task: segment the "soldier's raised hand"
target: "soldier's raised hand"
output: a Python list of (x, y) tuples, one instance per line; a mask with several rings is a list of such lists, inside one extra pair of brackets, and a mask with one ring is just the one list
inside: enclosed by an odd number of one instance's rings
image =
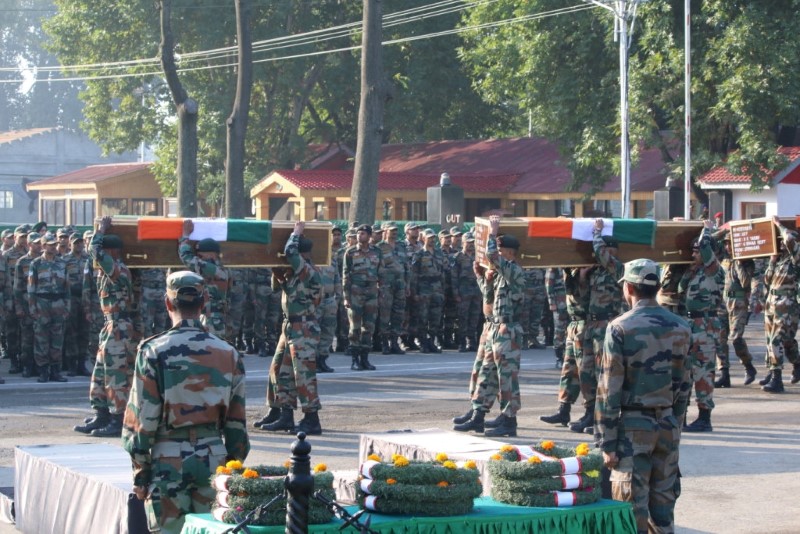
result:
[(193, 231), (194, 229), (194, 225), (192, 220), (190, 219), (185, 219), (183, 222), (183, 236), (185, 237), (189, 237)]
[(294, 227), (293, 234), (298, 236), (302, 235), (304, 231), (305, 223), (304, 221), (296, 221), (294, 225)]
[(489, 218), (490, 234), (496, 236), (499, 230), (500, 224), (500, 217), (497, 215), (491, 215)]
[(112, 224), (112, 216), (105, 216), (101, 218), (101, 219), (98, 225), (98, 231), (105, 233), (109, 230)]

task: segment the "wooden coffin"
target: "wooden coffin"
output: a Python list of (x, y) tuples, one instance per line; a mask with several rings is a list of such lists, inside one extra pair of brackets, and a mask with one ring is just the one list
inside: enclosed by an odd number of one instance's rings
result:
[[(591, 242), (564, 238), (528, 237), (528, 223), (536, 218), (521, 217), (501, 219), (500, 234), (512, 234), (520, 240), (521, 247), (517, 255), (518, 263), (524, 267), (576, 267), (596, 264)], [(691, 251), (691, 242), (699, 236), (703, 227), (702, 221), (658, 221), (653, 246), (620, 242), (618, 258), (624, 262), (639, 258), (648, 258), (660, 263), (688, 263), (692, 262)], [(485, 258), (486, 243), (489, 233), (489, 224), (487, 218), (475, 218), (476, 260), (483, 264), (489, 265)]]
[[(759, 218), (746, 220), (730, 221), (723, 226), (730, 232), (732, 258), (737, 259), (767, 257), (778, 253), (779, 249), (777, 240), (779, 233), (771, 218)], [(797, 230), (797, 217), (788, 218), (784, 217), (779, 219), (782, 225), (792, 230)]]
[[(120, 236), (123, 241), (122, 259), (129, 268), (160, 268), (179, 267), (183, 265), (178, 255), (178, 240), (138, 240), (138, 217), (115, 217), (109, 232)], [(221, 242), (222, 260), (226, 267), (284, 267), (288, 265), (283, 254), (284, 247), (294, 228), (294, 221), (273, 221), (270, 244), (262, 244), (238, 242)], [(331, 265), (331, 222), (306, 222), (303, 235), (313, 240), (312, 261), (317, 265)]]

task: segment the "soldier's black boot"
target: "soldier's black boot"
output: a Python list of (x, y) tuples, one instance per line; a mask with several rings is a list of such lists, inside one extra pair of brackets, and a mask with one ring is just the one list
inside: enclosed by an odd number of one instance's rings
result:
[(272, 423), (278, 420), (281, 412), (279, 407), (271, 407), (266, 415), (259, 420), (254, 422), (253, 425), (256, 428), (260, 428), (264, 425)]
[(10, 357), (11, 363), (10, 368), (8, 372), (10, 374), (19, 374), (23, 372), (23, 367), (20, 360), (18, 356), (11, 354)]
[(45, 383), (49, 381), (50, 375), (50, 365), (44, 365), (39, 368), (39, 376), (37, 379), (37, 383)]
[(351, 366), (351, 370), (358, 371), (363, 371), (364, 369), (361, 363), (360, 353), (360, 349), (354, 347), (350, 347), (349, 350), (351, 352), (352, 360)]
[(67, 382), (68, 380), (67, 378), (62, 376), (59, 370), (59, 366), (55, 365), (51, 365), (50, 370), (49, 381), (54, 382)]
[(403, 337), (403, 342), (404, 346), (403, 347), (405, 351), (420, 351), (423, 349), (415, 343), (414, 339), (414, 335), (408, 335)]
[(360, 363), (363, 370), (376, 370), (376, 367), (370, 363), (368, 359), (369, 351), (366, 349), (362, 349), (360, 356)]
[(244, 340), (244, 350), (246, 354), (252, 354), (256, 353), (255, 344), (254, 346), (253, 340), (248, 338)]
[(502, 420), (498, 426), (489, 429), (484, 432), (485, 437), (501, 437), (505, 436), (510, 437), (516, 437), (517, 433), (517, 421), (516, 417), (503, 416), (501, 413)]
[(390, 355), (392, 352), (389, 336), (387, 335), (382, 336), (381, 349), (383, 355)]
[(795, 384), (799, 382), (800, 382), (800, 363), (794, 363), (793, 366), (793, 370), (790, 381), (791, 384)]
[(555, 351), (556, 360), (555, 363), (555, 367), (559, 369), (563, 367), (564, 357), (564, 347), (558, 347), (554, 349)]
[(294, 433), (303, 432), (307, 435), (322, 435), (322, 430), (317, 411), (311, 412), (305, 413), (303, 418), (298, 423), (294, 429)]
[(491, 420), (484, 421), (484, 426), (487, 428), (496, 428), (502, 425), (507, 416), (501, 413), (495, 418)]
[(782, 370), (778, 369), (772, 371), (770, 381), (762, 387), (762, 390), (771, 393), (780, 393), (784, 392), (784, 385), (782, 379)]
[(260, 427), (262, 430), (269, 431), (285, 431), (289, 432), (293, 431), (295, 427), (293, 413), (293, 409), (290, 407), (280, 407), (280, 414), (277, 420), (271, 423), (265, 424)]
[(463, 353), (468, 352), (467, 343), (467, 337), (465, 336), (461, 336), (458, 348), (458, 352)]
[(720, 370), (720, 377), (714, 381), (714, 388), (730, 388), (731, 384), (729, 370), (730, 369), (724, 368)]
[(330, 367), (327, 363), (327, 358), (328, 360), (329, 355), (325, 354), (326, 355), (317, 355), (317, 371), (324, 373), (330, 373), (334, 372), (334, 369)]
[(91, 417), (84, 421), (85, 424), (74, 426), (73, 430), (85, 434), (90, 434), (93, 430), (105, 427), (109, 423), (110, 419), (109, 410), (106, 408), (97, 408), (94, 417)]
[(570, 415), (571, 405), (567, 403), (559, 403), (558, 411), (554, 414), (549, 416), (540, 416), (539, 419), (544, 422), (551, 424), (560, 424), (565, 427), (570, 421)]
[(543, 344), (539, 342), (538, 338), (534, 336), (531, 336), (527, 347), (529, 349), (541, 350), (546, 348), (546, 345)]
[(429, 349), (428, 352), (438, 354), (442, 352), (441, 346), (436, 344), (436, 340), (437, 336), (431, 335), (429, 334), (427, 337), (427, 341)]
[(467, 421), (461, 424), (454, 424), (453, 430), (461, 432), (466, 432), (473, 431), (479, 433), (484, 433), (484, 421), (486, 412), (479, 410), (474, 410), (471, 418)]
[(91, 431), (90, 435), (97, 437), (117, 437), (121, 436), (123, 418), (124, 414), (112, 414), (107, 425), (101, 428), (97, 428)]
[(36, 374), (35, 371), (33, 362), (26, 362), (23, 366), (22, 375), (20, 375), (24, 378), (28, 378), (32, 377)]
[(264, 358), (268, 357), (267, 345), (265, 341), (262, 340), (258, 342), (257, 350), (258, 354), (258, 357)]
[(747, 363), (749, 364), (745, 364), (746, 376), (745, 375), (744, 385), (748, 385), (752, 383), (755, 379), (757, 372), (756, 368), (751, 363)]
[(463, 415), (454, 417), (451, 421), (455, 424), (462, 424), (468, 421), (472, 418), (474, 411), (474, 409), (470, 408), (470, 410)]
[(585, 429), (594, 425), (594, 406), (586, 408), (585, 414), (577, 421), (569, 423), (569, 427), (571, 431), (578, 433), (584, 433)]
[(696, 420), (683, 428), (684, 431), (689, 432), (711, 432), (713, 429), (710, 419), (711, 410), (699, 408), (699, 414)]
[(769, 371), (765, 377), (757, 383), (761, 386), (764, 386), (770, 382), (771, 380), (772, 371)]
[(392, 354), (403, 355), (406, 353), (405, 352), (400, 346), (398, 342), (397, 336), (392, 336), (391, 340), (390, 341), (391, 347), (391, 352)]

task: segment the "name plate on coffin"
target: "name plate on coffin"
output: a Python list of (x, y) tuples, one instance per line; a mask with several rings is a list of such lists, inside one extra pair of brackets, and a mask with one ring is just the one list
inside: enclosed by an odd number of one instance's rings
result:
[[(138, 217), (114, 217), (109, 233), (118, 234), (123, 241), (122, 259), (129, 268), (174, 268), (183, 266), (178, 254), (178, 239), (154, 239), (138, 240)], [(294, 228), (294, 221), (274, 221), (271, 225), (271, 235), (268, 243), (256, 243), (232, 241), (224, 241), (220, 243), (222, 261), (226, 267), (286, 267), (288, 264), (283, 254), (284, 247)], [(317, 265), (331, 265), (331, 222), (305, 222), (304, 236), (310, 238), (314, 244), (311, 254), (313, 263)]]
[[(517, 254), (517, 262), (524, 267), (546, 268), (551, 267), (575, 267), (595, 265), (592, 242), (564, 237), (530, 237), (528, 229), (531, 222), (535, 222), (540, 218), (521, 217), (501, 219), (499, 234), (513, 234), (519, 239), (521, 246)], [(691, 242), (699, 236), (703, 226), (702, 221), (656, 221), (653, 245), (644, 244), (620, 242), (617, 257), (623, 262), (641, 258), (648, 258), (658, 263), (688, 263), (692, 262), (691, 251)], [(489, 232), (489, 223), (487, 218), (475, 218), (475, 231), (476, 261), (487, 267), (486, 248)]]
[(769, 256), (776, 254), (777, 250), (776, 228), (771, 218), (756, 219), (736, 221), (730, 221), (729, 226), (731, 241), (731, 251), (734, 259), (742, 259)]

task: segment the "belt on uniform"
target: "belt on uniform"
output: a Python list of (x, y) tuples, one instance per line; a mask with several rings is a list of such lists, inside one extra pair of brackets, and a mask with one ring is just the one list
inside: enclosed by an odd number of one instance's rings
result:
[(63, 299), (67, 296), (63, 294), (35, 294), (36, 298), (45, 299), (43, 300), (53, 301)]
[(624, 412), (631, 413), (640, 413), (643, 415), (651, 417), (658, 419), (672, 415), (672, 407), (654, 408), (647, 408), (631, 406), (624, 406), (620, 409)]
[(513, 322), (511, 316), (489, 316), (485, 319), (489, 322), (496, 324), (509, 324)]
[(584, 321), (586, 320), (586, 316), (584, 315), (570, 315), (570, 320), (574, 322), (579, 321)]
[(711, 312), (707, 311), (687, 311), (688, 317), (693, 319), (698, 318), (704, 318), (709, 317), (711, 316)]
[(592, 321), (606, 321), (610, 319), (612, 315), (608, 314), (588, 314), (588, 319)]
[(729, 291), (725, 293), (728, 298), (743, 298), (747, 296), (747, 293), (743, 291)]
[(771, 289), (770, 294), (774, 296), (794, 296), (796, 292), (794, 290), (790, 289), (776, 289), (778, 290)]
[(209, 424), (205, 425), (196, 425), (169, 430), (164, 434), (158, 435), (161, 437), (171, 439), (185, 439), (195, 443), (198, 438), (216, 437), (220, 437), (220, 429), (214, 424)]
[(292, 316), (288, 316), (287, 321), (291, 323), (302, 322), (316, 322), (317, 320), (314, 315), (296, 315)]

